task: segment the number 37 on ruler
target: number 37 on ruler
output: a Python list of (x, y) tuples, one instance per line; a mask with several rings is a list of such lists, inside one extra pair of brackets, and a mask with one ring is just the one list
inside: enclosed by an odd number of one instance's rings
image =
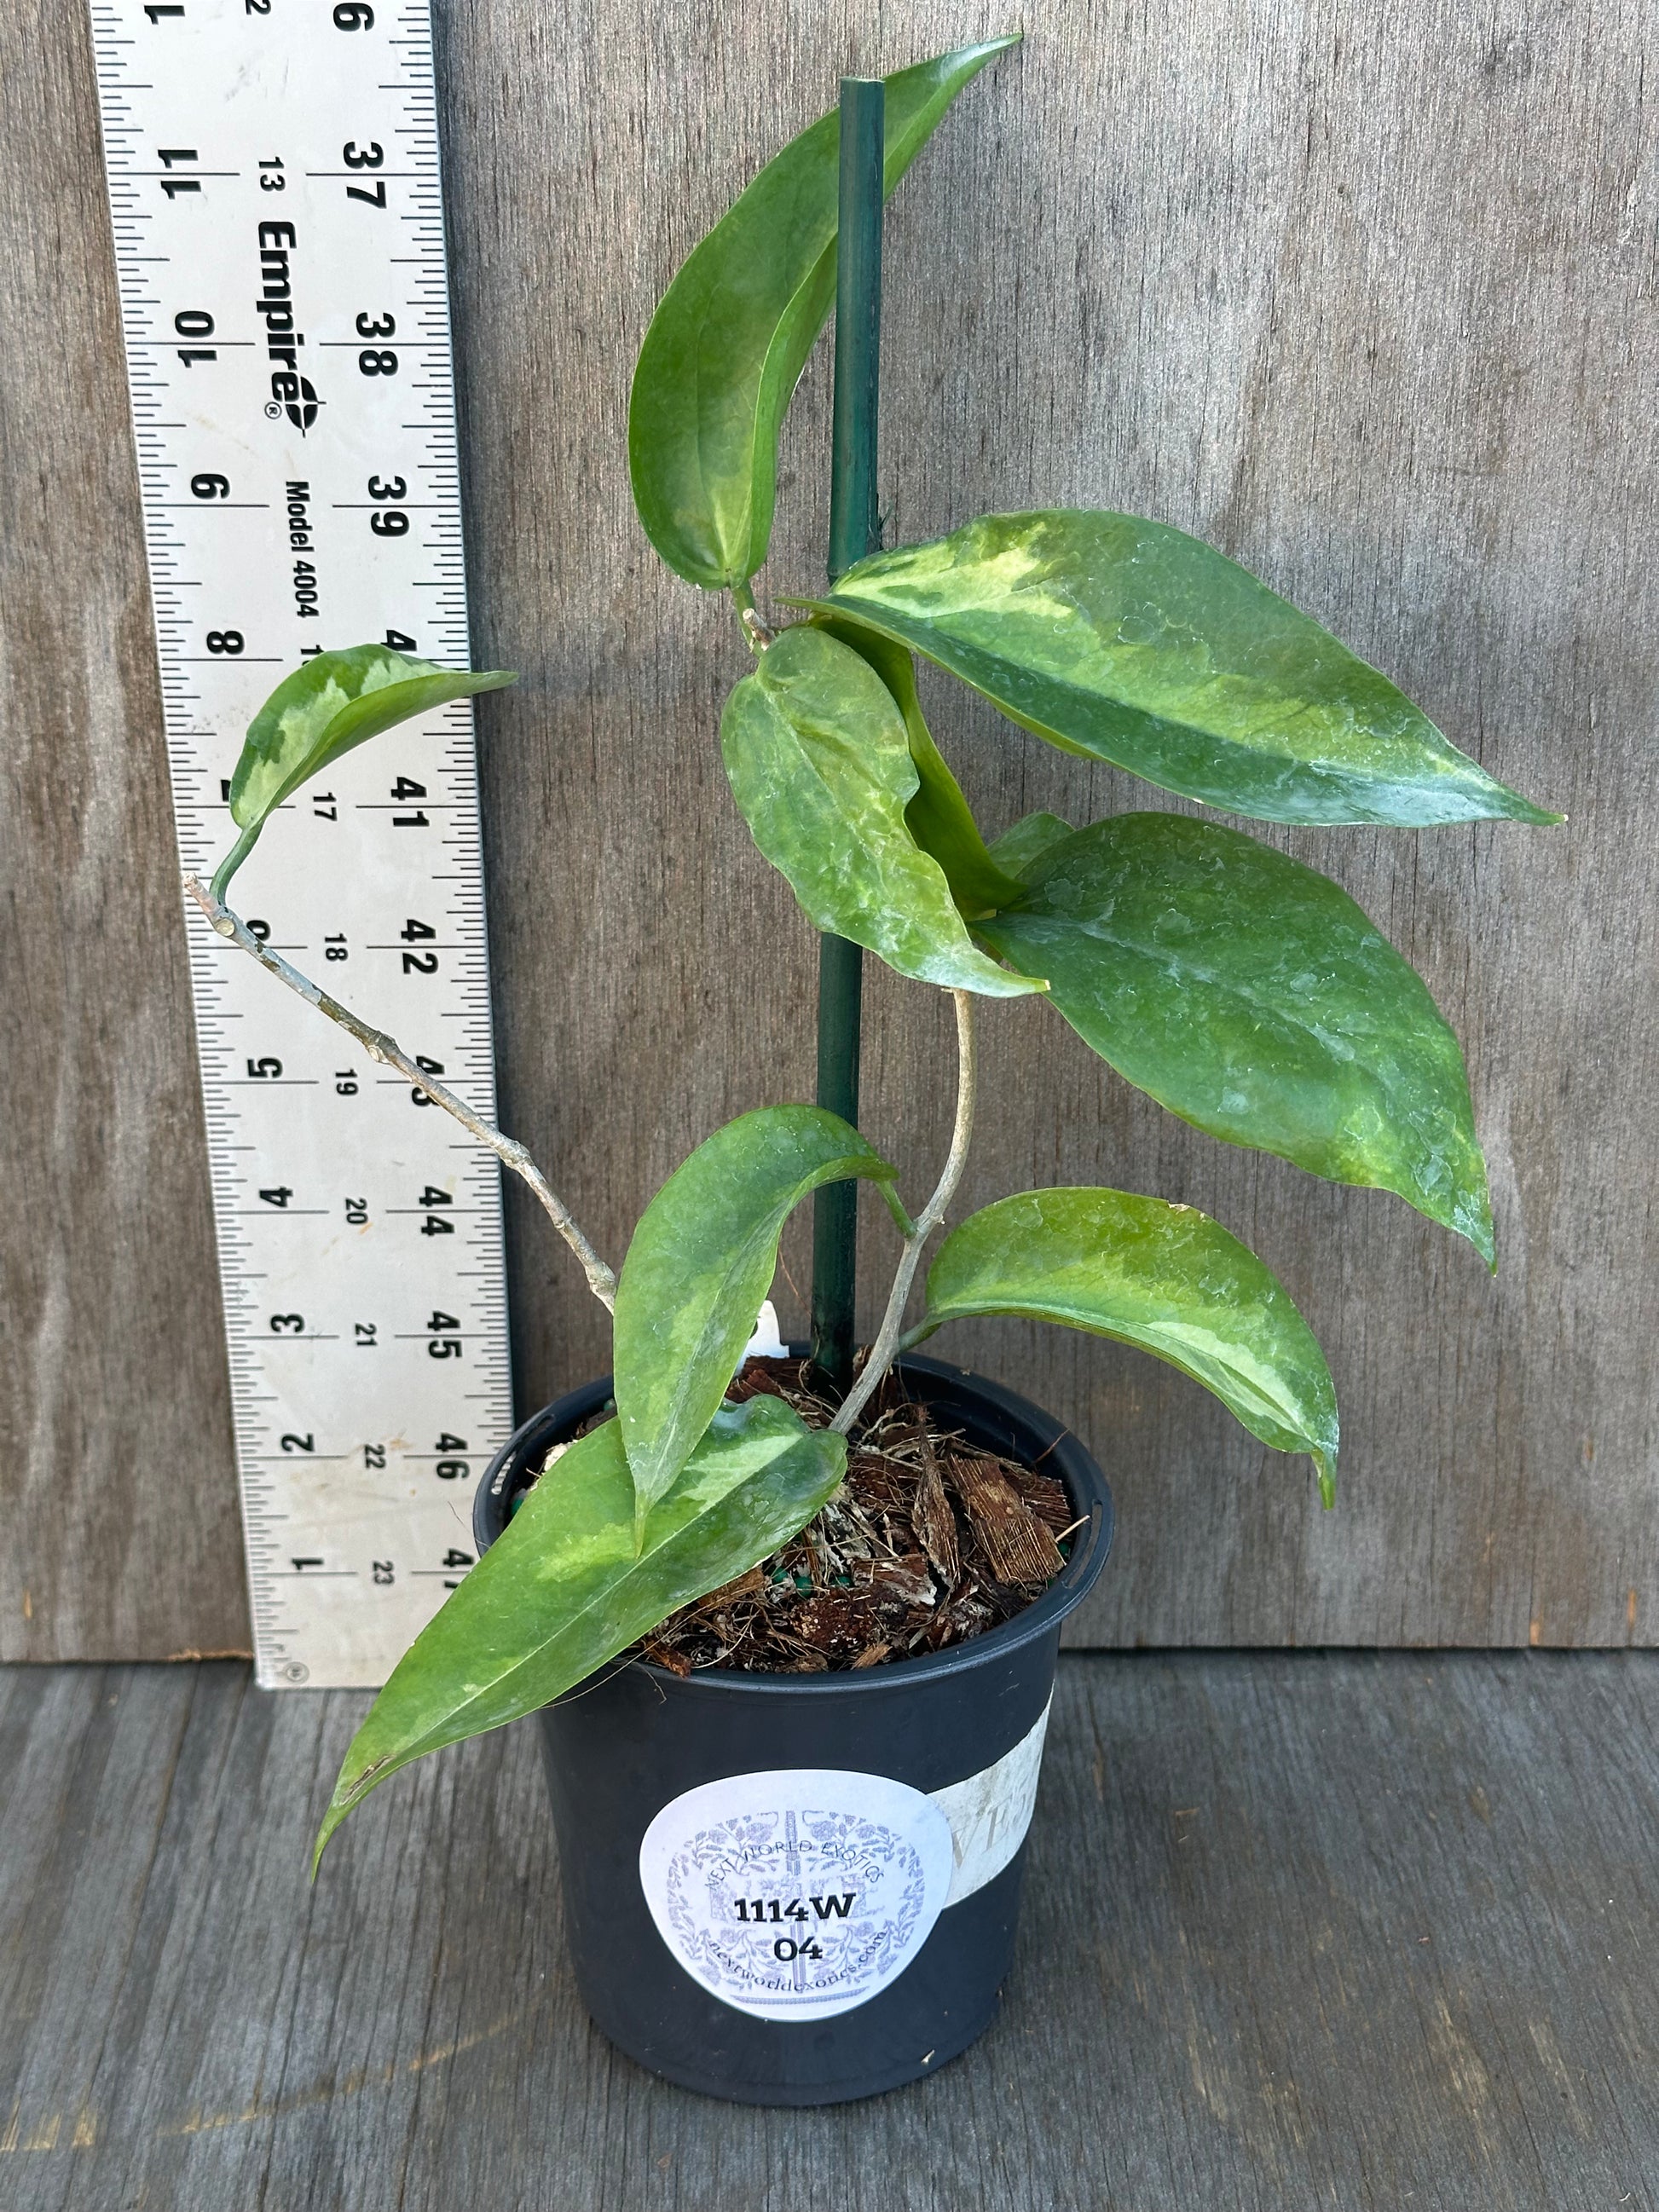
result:
[[(454, 666), (470, 660), (429, 19), (424, 5), (345, 0), (93, 0), (94, 45), (181, 861), (203, 872), (228, 842), (228, 785), (247, 723), (283, 672), (317, 650), (374, 640)], [(192, 923), (191, 963), (259, 1675), (265, 1684), (378, 1684), (471, 1561), (470, 1486), (511, 1425), (498, 1170), (399, 1077), (344, 1061), (338, 1035)], [(493, 1115), (493, 1056), (471, 707), (459, 702), (337, 763), (329, 787), (291, 801), (237, 878), (251, 927), (423, 1055), (420, 1064)]]

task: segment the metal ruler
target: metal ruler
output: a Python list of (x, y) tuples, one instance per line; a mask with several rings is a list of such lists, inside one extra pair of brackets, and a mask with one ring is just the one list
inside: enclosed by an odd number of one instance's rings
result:
[[(205, 874), (234, 835), (223, 799), (247, 721), (279, 678), (306, 653), (376, 640), (457, 667), (469, 658), (431, 39), (427, 0), (91, 0), (101, 110), (179, 849), (185, 867)], [(442, 1115), (186, 913), (260, 1684), (376, 1686), (471, 1562), (471, 1486), (512, 1426), (498, 1165)], [(236, 879), (232, 898), (253, 928), (494, 1117), (493, 1055), (471, 711), (461, 702), (358, 750), (286, 805)], [(211, 1468), (168, 1468), (183, 1512)]]

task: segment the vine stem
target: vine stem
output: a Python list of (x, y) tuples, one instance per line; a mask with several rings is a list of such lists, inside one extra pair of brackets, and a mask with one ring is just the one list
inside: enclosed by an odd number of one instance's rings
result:
[(216, 934), (238, 946), (290, 989), (352, 1036), (375, 1062), (394, 1068), (491, 1151), (530, 1188), (580, 1264), (592, 1292), (608, 1310), (615, 1312), (616, 1276), (601, 1259), (525, 1147), (476, 1114), (462, 1099), (423, 1069), (390, 1036), (370, 1026), (257, 939), (242, 919), (228, 908), (193, 875), (186, 875), (184, 884)]
[(957, 990), (953, 993), (958, 1038), (959, 1073), (955, 1123), (948, 1157), (938, 1184), (906, 1238), (878, 1333), (858, 1377), (830, 1425), (833, 1431), (847, 1436), (891, 1364), (899, 1346), (905, 1309), (925, 1243), (942, 1221), (961, 1180), (972, 1134), (975, 1113), (976, 1080), (972, 994)]
[(757, 657), (775, 641), (775, 634), (767, 625), (757, 610), (752, 592), (746, 582), (732, 585), (732, 596), (745, 639), (752, 653)]

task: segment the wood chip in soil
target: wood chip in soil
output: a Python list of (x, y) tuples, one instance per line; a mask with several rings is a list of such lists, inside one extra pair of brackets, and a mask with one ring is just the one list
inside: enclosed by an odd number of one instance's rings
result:
[[(1063, 1565), (1074, 1515), (1060, 1480), (978, 1447), (905, 1394), (897, 1377), (888, 1376), (850, 1443), (847, 1482), (810, 1525), (779, 1553), (722, 1588), (680, 1609), (634, 1649), (635, 1653), (683, 1675), (707, 1668), (781, 1673), (854, 1671), (960, 1644), (1012, 1617), (1039, 1597)], [(727, 1395), (737, 1402), (763, 1392), (786, 1400), (811, 1426), (827, 1426), (835, 1408), (811, 1389), (805, 1360), (750, 1360)]]

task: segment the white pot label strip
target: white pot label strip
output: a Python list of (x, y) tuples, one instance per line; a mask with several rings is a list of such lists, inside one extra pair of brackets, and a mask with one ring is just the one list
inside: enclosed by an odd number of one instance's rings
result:
[[(94, 0), (92, 17), (179, 849), (184, 866), (205, 876), (234, 835), (223, 798), (247, 722), (286, 668), (315, 650), (375, 641), (457, 667), (469, 659), (429, 19), (424, 0)], [(260, 1683), (376, 1686), (471, 1562), (471, 1486), (511, 1426), (498, 1167), (445, 1116), (213, 934), (186, 908)], [(459, 702), (353, 753), (284, 806), (234, 883), (233, 902), (271, 944), (493, 1115), (493, 1059), (471, 711)]]
[(736, 2009), (763, 2020), (808, 2021), (832, 2017), (867, 2002), (910, 1965), (944, 1911), (982, 1887), (1011, 1863), (1030, 1824), (1048, 1717), (1048, 1709), (1025, 1738), (988, 1769), (929, 1796), (888, 1778), (848, 1771), (796, 1769), (742, 1774), (698, 1787), (670, 1802), (654, 1818), (640, 1847), (640, 1879), (653, 1922), (672, 1955), (699, 1984)]
[(1033, 1814), (1052, 1697), (1031, 1730), (1002, 1758), (978, 1773), (933, 1793), (932, 1800), (945, 1813), (951, 1831), (955, 1870), (946, 1905), (955, 1905), (989, 1882), (1011, 1863), (1024, 1841)]

